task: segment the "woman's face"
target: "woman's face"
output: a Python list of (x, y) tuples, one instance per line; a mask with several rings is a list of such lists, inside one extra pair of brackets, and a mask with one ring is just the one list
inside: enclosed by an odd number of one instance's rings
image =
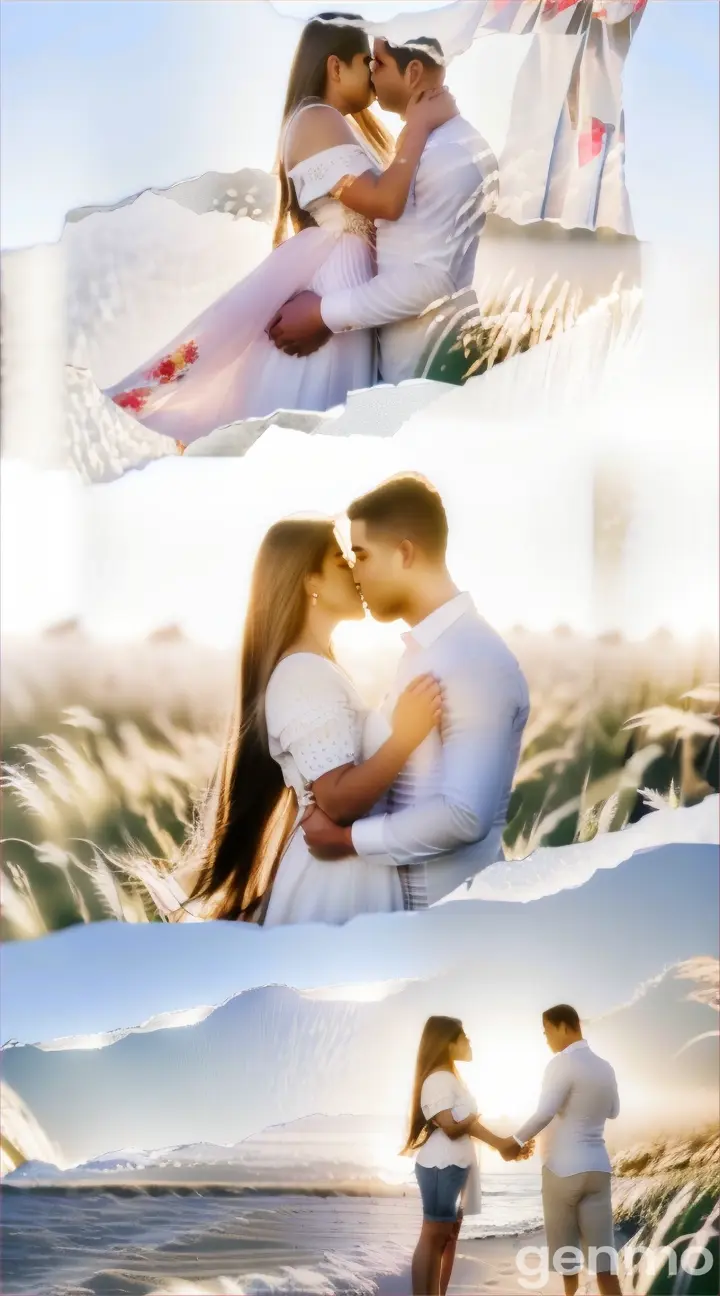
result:
[(473, 1057), (471, 1043), (468, 1037), (463, 1030), (451, 1047), (451, 1055), (454, 1061), (461, 1062), (471, 1062)]
[(367, 51), (357, 53), (351, 63), (347, 64), (340, 60), (339, 73), (339, 87), (345, 103), (347, 113), (356, 113), (368, 108), (374, 99), (374, 92), (370, 72), (371, 54), (368, 46)]
[(324, 611), (335, 617), (338, 621), (357, 620), (363, 619), (365, 614), (361, 596), (356, 586), (353, 571), (344, 553), (337, 543), (333, 542), (327, 553), (321, 571), (315, 581), (318, 593), (318, 602)]

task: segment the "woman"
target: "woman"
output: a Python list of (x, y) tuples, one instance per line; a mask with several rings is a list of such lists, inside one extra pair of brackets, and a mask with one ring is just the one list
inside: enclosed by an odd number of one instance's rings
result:
[(370, 329), (334, 336), (317, 352), (301, 359), (277, 350), (264, 331), (278, 310), (293, 294), (308, 288), (321, 293), (366, 282), (374, 275), (374, 219), (397, 219), (404, 209), (414, 173), (430, 132), (454, 114), (453, 100), (444, 91), (413, 104), (395, 150), (390, 136), (368, 110), (374, 94), (370, 76), (371, 52), (366, 34), (351, 15), (326, 14), (310, 21), (303, 30), (289, 78), (278, 156), (280, 198), (272, 252), (258, 268), (207, 309), (157, 355), (105, 393), (146, 426), (175, 439), (181, 452), (190, 442), (229, 422), (271, 414), (281, 408), (321, 411), (345, 402), (348, 391), (373, 385), (375, 378), (374, 335)]
[(230, 738), (213, 787), (210, 825), (189, 851), (202, 866), (191, 900), (202, 903), (205, 917), (263, 921), (269, 925), (311, 921), (341, 923), (363, 912), (386, 912), (404, 908), (397, 870), (358, 858), (322, 862), (309, 854), (300, 823), (309, 805), (316, 803), (337, 822), (349, 823), (370, 811), (395, 780), (413, 751), (442, 719), (439, 684), (427, 675), (414, 680), (399, 700), (389, 728), (376, 713), (369, 713), (333, 657), (330, 638), (339, 621), (363, 619), (365, 610), (331, 520), (289, 519), (273, 525), (263, 540), (254, 568), (242, 644), (237, 708)]
[[(427, 1020), (421, 1037), (416, 1064), (408, 1135), (403, 1154), (415, 1153), (415, 1171), (423, 1207), (422, 1231), (412, 1261), (413, 1296), (443, 1296), (448, 1290), (463, 1213), (477, 1214), (480, 1210), (479, 1174), (473, 1139), (484, 1142), (500, 1151), (505, 1141), (480, 1124), (475, 1100), (458, 1074), (455, 1064), (472, 1061), (472, 1046), (459, 1019), (434, 1015)], [(525, 1159), (532, 1154), (533, 1147), (529, 1143), (515, 1159)]]

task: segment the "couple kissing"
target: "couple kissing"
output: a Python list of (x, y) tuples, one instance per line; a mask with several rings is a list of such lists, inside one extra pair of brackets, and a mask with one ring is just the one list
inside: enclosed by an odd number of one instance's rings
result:
[[(303, 922), (343, 923), (362, 913), (425, 909), (502, 856), (502, 836), (529, 706), (527, 682), (513, 653), (453, 581), (446, 563), (448, 522), (439, 493), (421, 477), (406, 474), (391, 479), (349, 505), (352, 554), (343, 552), (333, 520), (287, 519), (273, 525), (262, 541), (253, 572), (241, 650), (237, 702), (229, 737), (196, 831), (172, 880), (179, 905), (176, 917), (226, 918), (274, 925)], [(393, 690), (381, 711), (370, 711), (334, 657), (330, 639), (340, 621), (363, 619), (366, 610), (380, 622), (406, 621), (408, 628)]]

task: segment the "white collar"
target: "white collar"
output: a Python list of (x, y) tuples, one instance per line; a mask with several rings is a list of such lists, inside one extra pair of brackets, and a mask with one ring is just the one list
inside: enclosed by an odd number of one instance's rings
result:
[(469, 593), (462, 592), (449, 600), (436, 609), (420, 622), (410, 631), (402, 635), (404, 642), (422, 648), (428, 648), (466, 612), (475, 610), (473, 601)]
[(561, 1051), (561, 1055), (568, 1054), (573, 1051), (584, 1047), (585, 1048), (589, 1047), (586, 1039), (582, 1039), (574, 1042)]

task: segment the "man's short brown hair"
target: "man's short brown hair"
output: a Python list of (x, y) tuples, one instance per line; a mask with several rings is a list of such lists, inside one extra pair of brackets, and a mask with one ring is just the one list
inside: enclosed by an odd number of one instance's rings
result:
[(563, 1024), (567, 1025), (570, 1030), (577, 1031), (580, 1029), (580, 1020), (579, 1015), (573, 1007), (567, 1004), (559, 1004), (548, 1009), (543, 1012), (543, 1020), (550, 1022), (553, 1026), (558, 1027)]
[(421, 36), (412, 40), (396, 45), (385, 39), (384, 44), (389, 54), (396, 63), (403, 76), (411, 62), (418, 61), (429, 71), (444, 66), (444, 56), (442, 47), (439, 41), (432, 37)]
[(447, 516), (439, 493), (431, 484), (419, 475), (405, 474), (390, 479), (350, 504), (347, 514), (351, 521), (363, 521), (369, 529), (396, 537), (399, 542), (405, 539), (412, 541), (429, 557), (435, 560), (443, 560), (447, 549), (448, 530)]

